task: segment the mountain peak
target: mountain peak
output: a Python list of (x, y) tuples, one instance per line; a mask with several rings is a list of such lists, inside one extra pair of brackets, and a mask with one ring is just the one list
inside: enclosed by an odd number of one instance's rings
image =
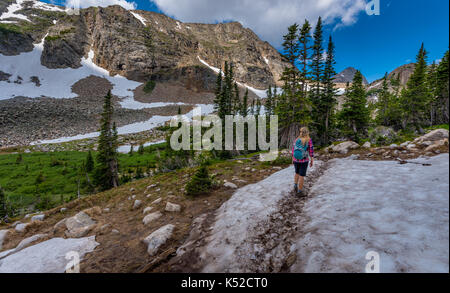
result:
[[(334, 82), (337, 83), (345, 83), (349, 82), (349, 83), (353, 82), (353, 80), (354, 76), (357, 71), (358, 70), (352, 67), (348, 67), (336, 75), (334, 77)], [(363, 74), (363, 82), (366, 86), (368, 84), (367, 79), (366, 79)]]

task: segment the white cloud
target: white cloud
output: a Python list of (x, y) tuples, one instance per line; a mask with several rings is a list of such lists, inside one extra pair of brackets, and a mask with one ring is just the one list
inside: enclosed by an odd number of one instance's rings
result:
[(156, 4), (164, 13), (174, 17), (183, 22), (196, 22), (211, 23), (227, 21), (231, 20), (238, 21), (255, 32), (263, 39), (278, 47), (281, 43), (282, 37), (287, 31), (287, 27), (295, 22), (302, 24), (305, 19), (315, 24), (318, 17), (321, 16), (326, 24), (333, 24), (335, 27), (346, 26), (356, 23), (358, 15), (361, 11), (365, 10), (366, 4), (366, 0), (253, 0), (230, 0), (224, 1), (202, 0), (149, 0)]
[(137, 5), (135, 2), (129, 2), (125, 0), (66, 0), (66, 7), (76, 7), (80, 8), (95, 7), (106, 7), (112, 5), (119, 5), (125, 8), (126, 9), (131, 10), (136, 9)]

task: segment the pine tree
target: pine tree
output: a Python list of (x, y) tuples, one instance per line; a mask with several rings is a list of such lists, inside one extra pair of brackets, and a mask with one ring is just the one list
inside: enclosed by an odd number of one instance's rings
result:
[(112, 99), (111, 92), (109, 91), (104, 100), (104, 104), (102, 116), (100, 123), (101, 123), (101, 127), (98, 145), (97, 165), (95, 169), (95, 174), (94, 178), (96, 183), (103, 191), (118, 186), (119, 183), (118, 178), (118, 165), (117, 160), (118, 156), (117, 151), (117, 131), (115, 123), (112, 123), (113, 107), (111, 99)]
[(429, 67), (427, 73), (426, 79), (427, 81), (427, 85), (429, 93), (429, 98), (426, 106), (429, 116), (429, 124), (430, 126), (434, 125), (436, 121), (436, 115), (438, 106), (439, 108), (438, 101), (439, 103), (438, 94), (438, 81), (437, 66), (435, 62), (433, 62)]
[(437, 119), (440, 123), (444, 123), (449, 124), (449, 51), (447, 51), (438, 66), (437, 71), (437, 95), (438, 103), (440, 106), (437, 110)]
[(311, 40), (311, 30), (312, 28), (307, 19), (300, 30), (299, 40), (300, 46), (299, 54), (300, 68), (300, 74), (299, 78), (301, 85), (301, 90), (304, 96), (308, 95), (307, 94), (307, 83), (309, 76), (308, 64), (309, 62), (309, 51), (311, 48), (309, 44)]
[(368, 126), (369, 120), (369, 111), (367, 107), (367, 101), (366, 92), (363, 84), (362, 73), (358, 70), (355, 74), (352, 85), (350, 87), (346, 95), (346, 100), (340, 113), (340, 119), (343, 125), (342, 129), (344, 133), (354, 140), (359, 141), (365, 134)]
[(403, 123), (403, 127), (411, 126), (419, 130), (424, 123), (424, 110), (429, 98), (429, 93), (426, 80), (427, 64), (427, 53), (424, 48), (423, 43), (416, 58), (415, 70), (408, 81), (406, 89), (402, 91), (401, 100), (402, 107), (405, 114)]
[(6, 197), (6, 196), (1, 186), (0, 187), (0, 219), (4, 218), (7, 214)]
[(186, 185), (186, 194), (191, 195), (197, 195), (204, 194), (209, 192), (212, 186), (212, 181), (208, 173), (207, 167), (203, 165), (199, 167), (199, 168), (192, 178)]
[(377, 106), (378, 110), (377, 118), (376, 120), (378, 124), (386, 126), (389, 126), (388, 111), (389, 111), (390, 103), (390, 97), (388, 79), (388, 73), (385, 73), (385, 75), (383, 79), (382, 87), (379, 93), (378, 98)]
[(241, 108), (240, 113), (241, 116), (246, 117), (248, 114), (248, 95), (249, 93), (247, 88), (246, 91), (244, 95), (243, 100), (241, 104)]
[[(313, 85), (311, 91), (311, 99), (314, 105), (316, 100), (320, 99), (321, 91), (321, 86), (323, 75), (324, 66), (323, 61), (323, 55), (324, 51), (323, 46), (323, 33), (322, 20), (320, 16), (315, 28), (314, 35), (314, 43), (312, 48), (313, 52), (311, 58), (311, 78)], [(319, 118), (318, 116), (314, 116), (316, 122)]]
[(336, 103), (336, 99), (337, 91), (335, 87), (334, 81), (334, 77), (336, 74), (334, 67), (336, 62), (335, 61), (335, 49), (333, 41), (331, 35), (329, 39), (323, 76), (322, 82), (323, 86), (323, 90), (320, 94), (316, 103), (315, 102), (316, 116), (316, 123), (318, 130), (318, 134), (321, 134), (321, 143), (324, 145), (328, 145), (330, 140), (331, 127), (334, 121), (334, 108)]
[(142, 144), (141, 143), (138, 149), (138, 153), (139, 155), (143, 155), (144, 153), (144, 145)]
[(88, 154), (87, 154), (85, 166), (86, 172), (90, 173), (91, 172), (94, 170), (94, 161), (91, 151), (89, 150)]
[(269, 88), (267, 91), (267, 96), (265, 105), (266, 113), (269, 116), (274, 114), (274, 94), (273, 94), (271, 86), (269, 86)]

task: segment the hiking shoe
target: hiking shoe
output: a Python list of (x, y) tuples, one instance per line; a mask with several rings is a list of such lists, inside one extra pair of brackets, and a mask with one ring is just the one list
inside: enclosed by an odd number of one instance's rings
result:
[(306, 197), (306, 192), (302, 190), (298, 190), (297, 192), (297, 196), (303, 198), (301, 197)]
[(294, 184), (294, 189), (295, 193), (298, 193), (298, 185), (296, 184)]

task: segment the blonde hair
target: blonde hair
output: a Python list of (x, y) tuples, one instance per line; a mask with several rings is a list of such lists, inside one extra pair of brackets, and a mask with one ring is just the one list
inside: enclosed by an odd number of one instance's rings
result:
[(303, 127), (300, 129), (300, 133), (297, 139), (301, 139), (303, 145), (304, 145), (310, 141), (309, 129), (307, 127)]

